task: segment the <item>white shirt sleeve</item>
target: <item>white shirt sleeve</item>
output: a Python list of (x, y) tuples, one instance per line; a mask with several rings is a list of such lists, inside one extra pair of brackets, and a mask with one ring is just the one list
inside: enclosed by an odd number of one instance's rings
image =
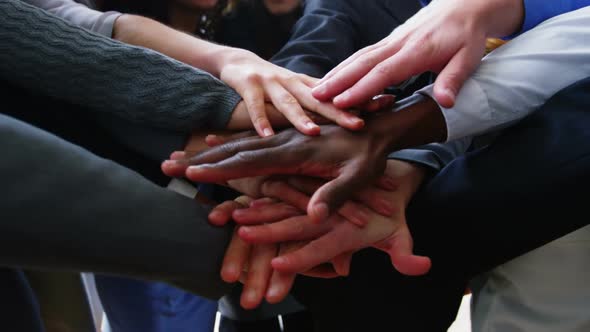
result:
[[(483, 133), (503, 128), (521, 119), (541, 106), (555, 93), (580, 80), (590, 77), (590, 6), (548, 20), (497, 49), (484, 58), (478, 70), (468, 79), (458, 95), (454, 108), (441, 108), (446, 121), (448, 134), (447, 141)], [(433, 89), (432, 85), (417, 92), (433, 97)]]
[(79, 2), (85, 2), (87, 5), (71, 0), (25, 0), (25, 2), (45, 10), (52, 14), (57, 16), (73, 24), (111, 38), (113, 31), (115, 21), (122, 14), (117, 12), (101, 12), (88, 7), (93, 2), (80, 0)]

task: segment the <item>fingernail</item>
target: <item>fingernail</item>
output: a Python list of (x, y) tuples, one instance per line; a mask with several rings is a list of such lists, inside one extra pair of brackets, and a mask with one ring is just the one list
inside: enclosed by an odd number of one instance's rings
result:
[(325, 203), (318, 203), (314, 205), (313, 211), (315, 215), (316, 219), (316, 221), (320, 222), (326, 220), (329, 215), (329, 209), (327, 204)]
[(188, 166), (185, 172), (186, 177), (190, 179), (197, 178), (202, 175), (202, 171), (203, 169), (199, 166)]
[(278, 266), (283, 265), (287, 263), (287, 260), (285, 258), (281, 257), (276, 257), (271, 260), (271, 264), (275, 269)]
[(333, 99), (333, 103), (336, 104), (342, 103), (346, 102), (350, 95), (351, 94), (347, 91), (346, 91), (341, 94), (337, 96)]
[(315, 94), (324, 94), (326, 91), (326, 87), (323, 83), (319, 85), (312, 89), (312, 93)]
[(165, 160), (162, 164), (162, 166), (167, 167), (172, 167), (177, 165), (176, 161), (174, 160)]
[(315, 129), (319, 127), (314, 123), (312, 122), (308, 122), (304, 125), (309, 129)]
[(279, 295), (281, 290), (279, 286), (273, 285), (271, 285), (267, 292), (266, 297), (272, 299), (277, 298)]
[(393, 209), (392, 204), (393, 203), (388, 200), (382, 199), (380, 199), (378, 205), (380, 207), (381, 213), (383, 213), (389, 216), (393, 214)]
[(245, 211), (247, 210), (245, 209), (239, 208), (241, 209), (237, 209), (232, 212), (232, 216), (235, 217), (239, 217), (239, 216), (244, 214), (244, 210)]
[(221, 274), (224, 279), (224, 281), (233, 282), (235, 281), (237, 273), (237, 267), (234, 263), (230, 265), (224, 266)]
[(364, 120), (363, 120), (359, 118), (352, 118), (351, 121), (352, 125), (353, 123), (354, 125), (359, 127), (364, 126), (365, 123)]
[(273, 135), (273, 131), (269, 128), (265, 128), (263, 131), (264, 137), (272, 136)]
[(171, 154), (170, 159), (175, 160), (184, 159), (186, 157), (186, 153), (183, 151), (176, 151)]
[(241, 238), (243, 236), (247, 236), (252, 233), (250, 227), (245, 226), (241, 226), (238, 232), (238, 236), (239, 234)]
[(452, 100), (456, 99), (455, 98), (455, 94), (451, 89), (447, 88), (444, 88), (442, 92)]
[(373, 97), (372, 100), (377, 100), (384, 101), (382, 100), (389, 101), (396, 98), (396, 96), (392, 94), (381, 94)]
[(222, 216), (221, 212), (217, 211), (213, 211), (208, 215), (209, 219), (213, 219), (220, 218)]
[(258, 300), (258, 296), (256, 291), (252, 289), (248, 290), (245, 297), (247, 298), (245, 299), (251, 303), (255, 302)]

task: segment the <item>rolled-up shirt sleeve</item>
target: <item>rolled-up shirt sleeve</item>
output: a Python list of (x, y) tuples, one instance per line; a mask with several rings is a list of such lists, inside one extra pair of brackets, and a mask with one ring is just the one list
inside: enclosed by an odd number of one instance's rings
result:
[[(503, 128), (523, 118), (534, 111), (553, 95), (562, 89), (582, 79), (590, 77), (590, 6), (548, 20), (504, 45), (484, 58), (479, 68), (465, 83), (457, 97), (453, 108), (441, 108), (447, 127), (447, 141), (481, 134)], [(417, 92), (433, 97), (433, 89), (432, 85)]]
[(123, 14), (113, 11), (105, 12), (101, 12), (88, 7), (87, 5), (71, 0), (25, 0), (25, 2), (45, 10), (52, 14), (57, 16), (75, 25), (100, 34), (107, 37), (112, 37), (113, 30), (116, 19)]

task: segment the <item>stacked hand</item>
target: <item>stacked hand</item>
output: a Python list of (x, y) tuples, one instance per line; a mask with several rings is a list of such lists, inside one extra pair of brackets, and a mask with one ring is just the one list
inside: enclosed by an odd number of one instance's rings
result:
[[(368, 247), (374, 247), (385, 251), (390, 254), (393, 264), (402, 274), (415, 275), (426, 273), (431, 265), (429, 259), (412, 255), (412, 240), (405, 221), (405, 207), (423, 179), (424, 171), (419, 167), (401, 161), (389, 160), (386, 164), (385, 172), (375, 186), (370, 186), (360, 190), (333, 215), (318, 225), (304, 214), (310, 201), (309, 195), (315, 192), (325, 181), (304, 177), (257, 177), (232, 180), (228, 183), (233, 188), (258, 199), (254, 201), (246, 197), (223, 203), (211, 212), (210, 221), (216, 225), (222, 225), (233, 219), (243, 227), (237, 228), (227, 252), (222, 271), (222, 278), (230, 283), (240, 280), (245, 284), (241, 302), (245, 308), (252, 308), (258, 305), (264, 296), (271, 303), (280, 301), (288, 293), (297, 273), (319, 277), (334, 277), (348, 274), (350, 259), (353, 252)], [(184, 153), (175, 153), (174, 158), (184, 158)], [(215, 145), (224, 141), (214, 139)]]
[(486, 37), (502, 37), (516, 32), (522, 23), (524, 13), (523, 0), (472, 0), (467, 4), (461, 0), (434, 1), (392, 32), (389, 36), (378, 43), (360, 50), (339, 65), (322, 79), (312, 94), (321, 101), (332, 100), (337, 107), (346, 108), (361, 104), (391, 85), (400, 83), (414, 75), (429, 71), (440, 72), (434, 86), (435, 99), (444, 107), (452, 107), (459, 91), (464, 82), (479, 64), (485, 50)]
[[(432, 110), (434, 103), (428, 98), (418, 99), (400, 106), (399, 110), (392, 112), (387, 111), (374, 114), (367, 122), (366, 128), (358, 131), (352, 131), (336, 126), (323, 126), (321, 135), (315, 136), (304, 135), (293, 129), (288, 129), (270, 137), (262, 138), (251, 136), (230, 141), (192, 156), (164, 162), (162, 166), (163, 172), (170, 176), (185, 176), (194, 182), (207, 182), (222, 183), (229, 180), (255, 176), (277, 175), (305, 175), (329, 180), (314, 192), (306, 209), (312, 221), (319, 222), (326, 219), (331, 213), (337, 211), (353, 194), (361, 191), (369, 185), (377, 181), (381, 183), (388, 153), (393, 150), (440, 140), (440, 136), (444, 134), (444, 120)], [(426, 121), (430, 116), (434, 121)]]
[[(237, 107), (227, 129), (244, 129), (245, 125), (253, 125), (259, 135), (263, 137), (274, 135), (273, 125), (277, 127), (284, 126), (285, 119), (302, 133), (308, 135), (318, 135), (321, 129), (316, 123), (324, 123), (331, 122), (351, 130), (360, 130), (364, 124), (363, 120), (352, 113), (335, 107), (331, 102), (322, 102), (312, 96), (312, 89), (316, 84), (318, 80), (302, 74), (297, 74), (268, 62), (248, 51), (231, 48), (227, 48), (222, 52), (217, 65), (218, 77), (232, 87), (241, 95), (244, 101)], [(363, 111), (376, 111), (393, 103), (393, 96), (385, 96), (361, 105)], [(250, 118), (244, 123), (244, 110)], [(278, 112), (283, 117), (276, 117)]]
[(326, 183), (314, 194), (308, 208), (310, 217), (318, 222), (327, 218), (331, 211), (335, 211), (352, 193), (362, 189), (381, 175), (385, 167), (386, 148), (371, 139), (364, 139), (369, 136), (367, 131), (353, 132), (334, 126), (324, 126), (321, 136), (313, 137), (300, 134), (295, 130), (289, 129), (269, 138), (249, 137), (229, 142), (200, 153), (188, 159), (168, 161), (163, 164), (163, 171), (170, 176), (186, 176), (194, 182), (222, 182), (227, 180), (261, 175), (282, 174), (298, 174), (335, 180)]
[[(216, 225), (223, 225), (232, 219), (241, 226), (237, 228), (226, 254), (221, 273), (223, 279), (228, 282), (241, 281), (244, 285), (241, 301), (243, 308), (255, 308), (264, 298), (271, 303), (279, 302), (288, 294), (297, 273), (316, 277), (329, 278), (348, 275), (352, 254), (360, 249), (372, 247), (385, 251), (390, 255), (393, 265), (399, 272), (409, 275), (425, 274), (431, 266), (429, 258), (412, 255), (412, 239), (405, 221), (405, 207), (425, 175), (421, 168), (404, 162), (391, 160), (387, 165), (386, 174), (392, 186), (389, 190), (373, 187), (364, 191), (365, 199), (375, 207), (380, 205), (374, 201), (387, 200), (388, 217), (380, 214), (360, 202), (362, 195), (357, 195), (357, 199), (345, 203), (350, 209), (343, 209), (320, 224), (315, 224), (303, 212), (311, 194), (320, 186), (322, 181), (298, 176), (270, 182), (283, 184), (267, 186), (263, 191), (277, 199), (264, 198), (256, 200), (243, 196), (233, 201), (224, 202), (210, 213), (210, 221)], [(369, 221), (362, 227), (346, 219), (347, 211), (355, 211)], [(297, 199), (292, 198), (294, 192), (300, 193)], [(295, 206), (285, 203), (284, 200), (291, 201)], [(259, 185), (264, 186), (264, 181)]]

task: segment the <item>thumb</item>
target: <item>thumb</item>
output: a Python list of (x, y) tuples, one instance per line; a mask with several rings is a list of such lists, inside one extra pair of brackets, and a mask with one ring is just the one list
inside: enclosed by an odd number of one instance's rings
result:
[(343, 204), (346, 201), (365, 185), (372, 182), (367, 180), (365, 176), (361, 176), (350, 170), (346, 170), (336, 178), (326, 183), (315, 192), (311, 198), (307, 208), (308, 215), (313, 223), (319, 223), (325, 221), (331, 214), (333, 212), (337, 211)]
[(350, 267), (352, 259), (352, 254), (351, 252), (347, 252), (339, 255), (334, 258), (333, 258), (331, 262), (334, 268), (334, 269), (339, 276), (348, 276), (350, 272)]
[(448, 108), (453, 107), (457, 96), (466, 79), (476, 70), (480, 63), (484, 53), (484, 46), (480, 47), (472, 46), (468, 46), (461, 49), (449, 62), (439, 75), (436, 80), (434, 87), (434, 96), (437, 102), (443, 107)]
[(418, 256), (413, 254), (413, 241), (411, 236), (407, 227), (404, 227), (397, 231), (389, 237), (382, 241), (377, 245), (375, 247), (389, 254), (393, 265), (400, 274), (411, 276), (417, 276), (426, 274), (430, 269), (432, 264), (430, 258), (423, 256)]

